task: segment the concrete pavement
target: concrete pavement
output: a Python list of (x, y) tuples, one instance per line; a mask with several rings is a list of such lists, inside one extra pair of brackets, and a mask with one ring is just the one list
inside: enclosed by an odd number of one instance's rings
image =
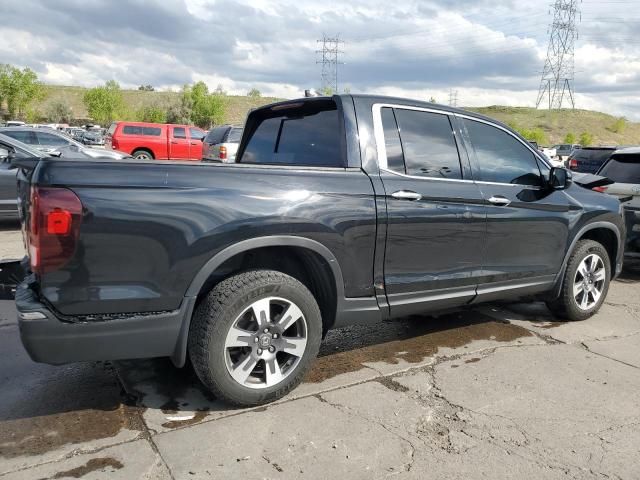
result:
[(489, 305), (435, 319), (412, 317), (371, 327), (352, 327), (331, 332), (323, 343), (321, 355), (304, 383), (285, 399), (262, 408), (231, 409), (205, 392), (190, 369), (176, 369), (163, 359), (54, 367), (32, 363), (20, 347), (12, 303), (0, 302), (0, 354), (4, 368), (0, 374), (0, 480), (71, 478), (95, 479), (352, 478), (609, 478), (640, 479), (640, 277), (629, 273), (613, 284), (603, 311), (583, 323), (565, 323), (554, 320), (541, 303)]

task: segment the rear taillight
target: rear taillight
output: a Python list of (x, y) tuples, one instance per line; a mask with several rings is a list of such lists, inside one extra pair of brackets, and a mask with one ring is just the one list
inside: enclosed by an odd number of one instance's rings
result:
[(569, 169), (574, 170), (578, 168), (578, 162), (575, 158), (571, 158), (570, 160), (569, 158)]
[(607, 191), (608, 187), (604, 186), (596, 186), (598, 187), (594, 187), (591, 189), (598, 192), (605, 193)]
[(30, 201), (30, 219), (27, 239), (31, 270), (39, 275), (58, 269), (69, 261), (75, 252), (82, 216), (82, 205), (75, 193), (70, 190), (61, 188), (32, 186)]
[(220, 146), (219, 149), (219, 158), (222, 160), (226, 160), (227, 158), (227, 148), (224, 146)]
[(117, 140), (113, 137), (110, 137), (111, 143), (111, 147), (114, 151), (115, 150), (119, 149), (119, 145)]

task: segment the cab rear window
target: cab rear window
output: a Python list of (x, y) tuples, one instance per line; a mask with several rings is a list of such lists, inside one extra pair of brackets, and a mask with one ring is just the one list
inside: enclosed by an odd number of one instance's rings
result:
[(346, 167), (341, 119), (336, 103), (332, 100), (317, 100), (288, 105), (278, 105), (269, 109), (260, 110), (254, 113), (247, 126), (250, 133), (238, 163), (327, 167)]

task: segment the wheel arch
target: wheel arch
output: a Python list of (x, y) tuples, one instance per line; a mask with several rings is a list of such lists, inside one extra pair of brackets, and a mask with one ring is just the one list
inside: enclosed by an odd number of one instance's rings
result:
[(613, 223), (605, 221), (598, 221), (583, 226), (574, 237), (568, 249), (565, 254), (561, 268), (557, 275), (553, 292), (552, 298), (558, 298), (561, 292), (562, 284), (568, 261), (578, 242), (586, 239), (595, 240), (603, 245), (610, 257), (610, 264), (613, 278), (615, 274), (621, 239), (621, 233), (618, 227)]
[[(197, 273), (188, 288), (185, 297), (191, 299), (191, 308), (183, 320), (176, 346), (172, 359), (177, 366), (181, 366), (185, 364), (188, 337), (193, 311), (197, 303), (196, 299), (206, 293), (219, 281), (240, 270), (232, 267), (226, 275), (227, 268), (221, 271), (222, 267), (228, 266), (236, 259), (242, 259), (245, 255), (270, 249), (285, 249), (307, 251), (311, 253), (309, 261), (321, 259), (330, 273), (328, 277), (332, 280), (331, 291), (322, 294), (319, 300), (321, 311), (323, 315), (323, 327), (325, 331), (333, 326), (336, 320), (338, 306), (344, 297), (344, 282), (341, 269), (335, 256), (327, 247), (316, 241), (304, 237), (290, 236), (266, 236), (241, 241), (222, 250), (212, 257)], [(310, 288), (311, 292), (317, 295), (318, 291)], [(216, 277), (216, 271), (221, 273)], [(312, 273), (309, 277), (316, 277)], [(309, 283), (302, 281), (309, 287)], [(321, 289), (324, 285), (317, 285)]]

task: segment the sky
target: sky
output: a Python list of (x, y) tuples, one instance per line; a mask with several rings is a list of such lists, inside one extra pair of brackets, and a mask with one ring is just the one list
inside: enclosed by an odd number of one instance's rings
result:
[[(265, 95), (287, 98), (301, 97), (305, 89), (320, 87), (320, 71), (317, 40), (324, 36), (339, 36), (344, 42), (339, 69), (339, 91), (395, 95), (420, 99), (434, 98), (440, 103), (448, 103), (450, 90), (457, 90), (459, 106), (513, 105), (534, 107), (548, 44), (548, 27), (552, 19), (550, 0), (425, 0), (418, 1), (390, 0), (237, 0), (0, 0), (2, 19), (0, 26), (0, 62), (33, 68), (44, 82), (53, 84), (95, 86), (113, 78), (126, 88), (149, 84), (160, 90), (178, 90), (183, 84), (203, 80), (214, 90), (220, 84), (228, 93), (243, 95), (255, 87)], [(576, 107), (602, 111), (640, 121), (640, 19), (639, 0), (585, 0), (578, 5), (581, 11), (575, 54)]]

